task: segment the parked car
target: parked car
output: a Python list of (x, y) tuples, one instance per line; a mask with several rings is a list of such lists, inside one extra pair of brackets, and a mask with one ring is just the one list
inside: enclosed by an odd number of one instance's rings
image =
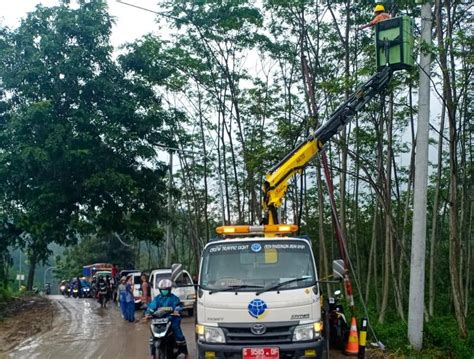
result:
[[(196, 298), (195, 288), (194, 288), (192, 279), (190, 275), (187, 271), (183, 270), (183, 274), (179, 281), (174, 284), (173, 293), (178, 296), (183, 304), (184, 309), (186, 310), (189, 316), (193, 316), (194, 312), (194, 306)], [(158, 284), (160, 280), (165, 279), (171, 279), (171, 269), (167, 268), (168, 269), (158, 269), (152, 270), (149, 279), (151, 289), (151, 293), (152, 299), (159, 294)]]

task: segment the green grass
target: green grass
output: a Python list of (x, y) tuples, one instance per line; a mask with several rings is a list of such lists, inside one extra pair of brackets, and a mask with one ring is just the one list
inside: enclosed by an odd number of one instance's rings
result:
[(474, 329), (471, 324), (468, 339), (463, 339), (459, 338), (457, 324), (455, 318), (450, 317), (438, 317), (424, 323), (423, 336), (423, 350), (418, 352), (412, 349), (407, 337), (408, 326), (401, 321), (392, 320), (383, 324), (374, 324), (374, 329), (379, 339), (386, 347), (387, 351), (396, 354), (397, 357), (403, 358), (424, 359), (441, 358), (470, 359), (474, 358)]

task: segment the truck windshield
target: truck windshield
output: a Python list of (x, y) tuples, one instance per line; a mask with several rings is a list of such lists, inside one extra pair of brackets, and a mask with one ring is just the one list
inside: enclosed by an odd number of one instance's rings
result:
[[(229, 243), (217, 243), (206, 248), (203, 257), (201, 272), (201, 288), (217, 292), (228, 288), (237, 291), (254, 291), (264, 288), (270, 290), (285, 290), (312, 286), (316, 280), (313, 258), (309, 246), (306, 242), (293, 240), (275, 241), (264, 239), (257, 240), (250, 242), (243, 242), (229, 241)], [(285, 285), (278, 285), (287, 282)]]

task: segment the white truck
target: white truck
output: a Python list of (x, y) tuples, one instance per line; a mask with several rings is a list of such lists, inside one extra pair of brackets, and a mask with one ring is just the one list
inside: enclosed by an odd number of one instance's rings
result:
[[(299, 238), (280, 236), (297, 231), (297, 226), (280, 224), (278, 208), (282, 206), (290, 179), (303, 170), (331, 138), (365, 105), (384, 90), (392, 77), (393, 69), (389, 66), (385, 66), (350, 96), (317, 131), (310, 135), (267, 173), (263, 187), (263, 203), (264, 217), (262, 226), (237, 226), (219, 227), (217, 232), (232, 238), (208, 243), (202, 254), (197, 297), (197, 316), (196, 333), (199, 358), (236, 358), (251, 359), (302, 358), (321, 357), (324, 346), (322, 308), (315, 262), (309, 241)], [(336, 273), (348, 280), (348, 272)], [(345, 263), (345, 252), (341, 250), (342, 262)], [(347, 267), (335, 264), (334, 267)]]
[(310, 243), (306, 239), (286, 237), (258, 237), (251, 237), (252, 233), (259, 232), (269, 236), (269, 227), (276, 227), (294, 229), (293, 225), (277, 226), (245, 226), (219, 227), (224, 231), (235, 231), (242, 235), (248, 227), (248, 236), (240, 236), (208, 243), (204, 249), (201, 262), (197, 300), (196, 334), (199, 358), (242, 358), (246, 359), (279, 358), (320, 357), (324, 346), (319, 285), (315, 262)]

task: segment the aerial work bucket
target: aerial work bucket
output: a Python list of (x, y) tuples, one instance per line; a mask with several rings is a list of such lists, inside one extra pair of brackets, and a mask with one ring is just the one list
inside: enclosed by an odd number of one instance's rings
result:
[(377, 66), (378, 71), (379, 71), (388, 64), (393, 70), (410, 69), (414, 66), (413, 53), (413, 44), (412, 21), (410, 17), (406, 16), (400, 16), (377, 23), (375, 32), (376, 36)]

